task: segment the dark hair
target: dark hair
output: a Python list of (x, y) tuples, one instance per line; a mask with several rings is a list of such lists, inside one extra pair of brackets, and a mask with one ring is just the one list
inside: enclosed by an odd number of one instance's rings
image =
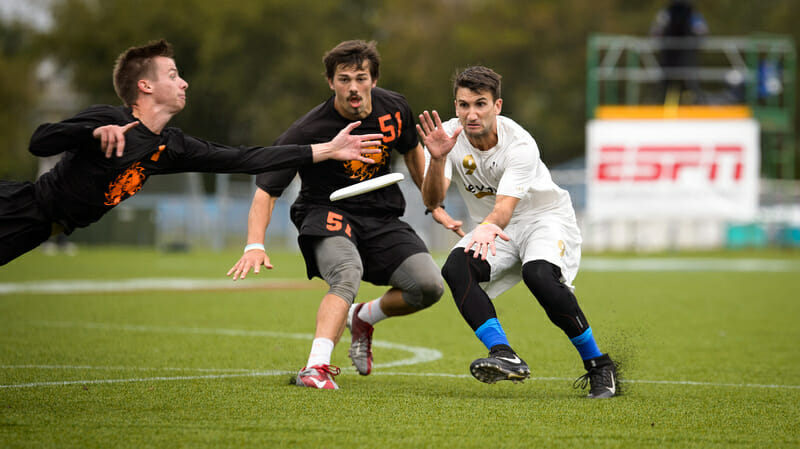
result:
[(326, 70), (326, 78), (333, 79), (337, 67), (340, 66), (362, 68), (364, 62), (368, 60), (370, 74), (373, 81), (377, 80), (379, 76), (380, 57), (376, 47), (376, 41), (351, 40), (342, 42), (325, 54), (323, 58), (323, 62)]
[(117, 57), (113, 72), (113, 84), (118, 97), (128, 106), (136, 103), (138, 96), (137, 82), (146, 76), (157, 77), (152, 59), (159, 56), (173, 58), (173, 46), (163, 39), (157, 41), (152, 41), (146, 45), (138, 47), (130, 47)]
[(486, 91), (490, 92), (494, 100), (501, 98), (501, 75), (486, 67), (480, 66), (473, 66), (463, 70), (454, 77), (453, 93), (455, 98), (458, 88), (467, 88), (474, 92)]

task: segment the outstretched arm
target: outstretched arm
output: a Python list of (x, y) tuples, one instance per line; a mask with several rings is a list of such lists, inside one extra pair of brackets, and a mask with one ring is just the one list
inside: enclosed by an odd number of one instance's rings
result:
[(352, 135), (351, 131), (362, 123), (358, 121), (349, 124), (339, 132), (333, 140), (322, 144), (315, 144), (311, 145), (314, 163), (329, 159), (342, 160), (357, 160), (366, 163), (374, 163), (374, 160), (364, 157), (363, 154), (373, 154), (382, 152), (379, 148), (383, 134)]

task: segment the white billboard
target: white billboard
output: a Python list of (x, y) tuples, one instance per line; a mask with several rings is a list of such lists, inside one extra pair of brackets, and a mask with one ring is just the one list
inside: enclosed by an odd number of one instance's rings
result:
[(730, 120), (592, 120), (587, 125), (587, 212), (590, 219), (615, 219), (710, 218), (745, 220), (753, 219), (757, 213), (760, 152), (758, 122), (752, 119)]

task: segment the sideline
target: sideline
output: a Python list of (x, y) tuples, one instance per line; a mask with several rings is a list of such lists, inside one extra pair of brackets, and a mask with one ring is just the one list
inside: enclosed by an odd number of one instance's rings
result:
[[(45, 280), (39, 281), (0, 283), (0, 295), (25, 294), (117, 293), (143, 291), (187, 291), (210, 290), (216, 291), (235, 290), (280, 290), (321, 289), (325, 288), (325, 283), (317, 278), (313, 280), (274, 278), (263, 280), (233, 281), (229, 279), (161, 278), (136, 278), (116, 280)], [(657, 258), (649, 257), (617, 259), (611, 258), (586, 257), (582, 260), (580, 268), (582, 272), (771, 272), (800, 272), (800, 261), (794, 260), (745, 258), (741, 259), (706, 258)], [(437, 261), (440, 265), (445, 261)]]
[(236, 281), (229, 279), (166, 278), (135, 278), (131, 279), (107, 280), (76, 279), (72, 280), (48, 280), (11, 283), (0, 283), (0, 295), (17, 294), (62, 294), (85, 293), (115, 293), (141, 291), (185, 291), (208, 290), (292, 290), (324, 288), (325, 284), (320, 280), (270, 278), (266, 280)]
[[(17, 389), (43, 387), (81, 385), (150, 382), (200, 380), (251, 377), (260, 377), (293, 375), (297, 371), (282, 371), (271, 370), (239, 373), (187, 376), (176, 376), (168, 377), (162, 376), (138, 378), (74, 380), (68, 381), (51, 381), (16, 384), (0, 385), (0, 389)], [(642, 380), (620, 379), (620, 384), (630, 383), (672, 385), (745, 388), (800, 390), (800, 385), (757, 384), (747, 383), (724, 383), (685, 381), (651, 380)], [(373, 372), (372, 375), (382, 376), (427, 377), (453, 378), (460, 379), (471, 379), (472, 375), (464, 374), (431, 373), (390, 372)], [(0, 369), (69, 369), (73, 368), (103, 370), (110, 369), (106, 367), (77, 367), (50, 365), (0, 365)], [(227, 371), (223, 369), (161, 368), (114, 367), (116, 369), (145, 370), (149, 369), (156, 370), (218, 371)], [(542, 381), (573, 382), (574, 379), (550, 377), (531, 377), (529, 381)]]
[[(66, 365), (46, 365), (26, 364), (24, 365), (0, 365), (0, 370), (64, 370), (87, 371), (179, 371), (209, 373), (213, 374), (121, 378), (117, 379), (95, 379), (33, 382), (16, 384), (0, 384), (0, 390), (60, 386), (173, 381), (181, 381), (293, 375), (297, 371), (260, 370), (212, 368), (146, 367)], [(178, 328), (136, 325), (119, 325), (103, 323), (59, 321), (37, 321), (32, 324), (49, 327), (113, 330), (133, 332), (219, 335), (239, 337), (285, 338), (309, 340), (313, 338), (311, 334), (264, 331), (252, 331), (235, 329), (189, 328)], [(375, 340), (373, 346), (411, 352), (411, 357), (391, 362), (375, 364), (374, 368), (378, 369), (402, 366), (409, 366), (442, 359), (442, 352), (431, 348), (411, 346), (383, 341)], [(756, 384), (748, 383), (721, 383), (690, 381), (644, 380), (620, 379), (620, 383), (630, 383), (699, 386), (743, 388), (785, 389), (794, 390), (800, 389), (800, 385)], [(471, 375), (465, 374), (397, 372), (378, 372), (372, 374), (379, 376), (397, 376), (438, 377), (464, 379), (471, 379)], [(548, 377), (531, 377), (530, 381), (546, 381), (571, 382), (575, 379)], [(341, 370), (355, 375), (353, 366)]]

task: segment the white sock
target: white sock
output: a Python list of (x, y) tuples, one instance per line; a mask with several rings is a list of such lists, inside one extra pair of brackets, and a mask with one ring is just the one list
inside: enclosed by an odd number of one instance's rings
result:
[(379, 298), (364, 304), (364, 306), (360, 310), (358, 314), (359, 318), (373, 326), (380, 321), (389, 317), (382, 311), (380, 304), (382, 296)]
[(334, 343), (332, 340), (325, 338), (315, 338), (313, 341), (311, 350), (306, 367), (310, 367), (320, 365), (330, 365), (331, 357), (334, 347)]

